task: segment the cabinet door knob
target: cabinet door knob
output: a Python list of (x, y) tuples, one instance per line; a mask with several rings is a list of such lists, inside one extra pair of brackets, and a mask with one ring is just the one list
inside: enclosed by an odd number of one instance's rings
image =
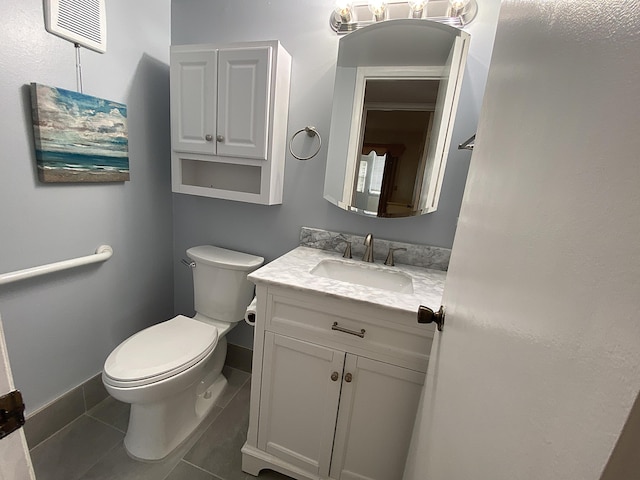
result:
[(331, 374), (331, 377), (330, 377), (332, 381), (337, 381), (339, 377), (339, 373), (335, 371)]
[(352, 380), (352, 375), (351, 373), (347, 373), (344, 378), (347, 383), (350, 383)]
[(206, 134), (205, 136), (205, 140), (209, 142), (211, 142), (213, 140), (213, 136), (210, 134)]
[(216, 138), (217, 142), (224, 142), (225, 139), (223, 135), (217, 135)]

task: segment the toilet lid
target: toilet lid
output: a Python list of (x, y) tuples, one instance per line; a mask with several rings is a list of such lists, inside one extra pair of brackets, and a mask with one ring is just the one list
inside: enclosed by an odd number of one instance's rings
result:
[(115, 386), (139, 386), (158, 381), (177, 374), (187, 369), (204, 358), (215, 348), (218, 338), (217, 327), (180, 315), (172, 319), (158, 324), (141, 331), (125, 340), (110, 354), (105, 363), (104, 373)]

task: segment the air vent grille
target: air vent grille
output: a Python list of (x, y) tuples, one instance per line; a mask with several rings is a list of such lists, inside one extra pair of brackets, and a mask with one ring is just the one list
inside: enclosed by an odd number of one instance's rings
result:
[(59, 10), (58, 25), (63, 28), (87, 38), (97, 43), (101, 43), (100, 8), (100, 2), (97, 0), (87, 0), (83, 1), (71, 0), (60, 0), (59, 5)]
[(106, 33), (105, 0), (45, 0), (45, 16), (46, 28), (49, 32), (85, 47), (102, 53), (106, 52)]

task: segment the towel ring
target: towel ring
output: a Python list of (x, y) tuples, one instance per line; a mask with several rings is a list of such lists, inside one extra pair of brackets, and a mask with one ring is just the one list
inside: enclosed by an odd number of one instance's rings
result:
[[(293, 134), (289, 142), (289, 151), (293, 157), (299, 160), (308, 160), (316, 156), (319, 152), (321, 148), (322, 144), (322, 140), (320, 135), (316, 128), (312, 126), (307, 126), (304, 128), (299, 130)], [(292, 149), (292, 143), (296, 136), (305, 131), (309, 137), (317, 136), (319, 143), (317, 150), (309, 156), (305, 157), (301, 157), (295, 154)]]

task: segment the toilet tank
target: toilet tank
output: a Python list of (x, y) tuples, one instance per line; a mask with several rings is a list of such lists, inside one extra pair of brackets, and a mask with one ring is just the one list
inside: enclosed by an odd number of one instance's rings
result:
[(261, 266), (265, 258), (209, 245), (190, 247), (186, 252), (188, 257), (195, 262), (195, 268), (192, 269), (194, 285), (194, 304), (196, 312), (217, 320), (232, 323), (244, 319), (246, 308), (253, 298), (254, 286), (251, 282), (247, 280), (247, 275)]

